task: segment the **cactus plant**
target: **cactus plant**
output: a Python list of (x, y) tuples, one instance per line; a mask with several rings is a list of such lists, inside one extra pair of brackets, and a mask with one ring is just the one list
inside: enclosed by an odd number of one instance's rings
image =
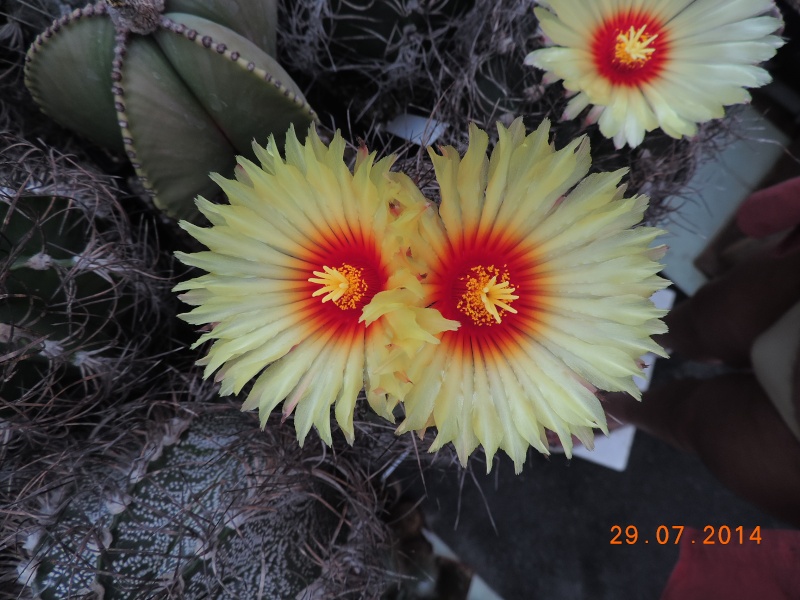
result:
[(0, 416), (15, 429), (45, 439), (74, 419), (84, 421), (113, 388), (118, 393), (144, 378), (157, 361), (145, 352), (151, 338), (149, 332), (159, 327), (169, 301), (165, 295), (166, 282), (156, 271), (156, 250), (136, 237), (118, 201), (119, 194), (111, 179), (52, 151), (49, 155), (23, 140), (4, 134), (0, 142), (6, 149), (0, 168), (0, 331), (0, 373), (4, 383), (0, 399)]
[(237, 154), (250, 155), (252, 138), (265, 140), (271, 132), (280, 137), (292, 123), (302, 131), (316, 118), (300, 90), (275, 60), (276, 0), (110, 0), (78, 9), (58, 19), (34, 41), (26, 58), (25, 81), (41, 109), (61, 124), (110, 149), (125, 153), (158, 207), (173, 217), (190, 218), (195, 215), (194, 196), (214, 194), (214, 186), (207, 176), (211, 171), (231, 174)]
[(256, 418), (225, 405), (201, 405), (177, 417), (151, 419), (114, 438), (114, 453), (109, 455), (106, 444), (95, 438), (89, 451), (68, 451), (69, 460), (51, 454), (40, 462), (47, 465), (45, 474), (30, 481), (30, 466), (11, 476), (13, 488), (26, 479), (24, 498), (4, 514), (6, 530), (17, 527), (15, 553), (18, 597), (67, 600), (89, 597), (111, 599), (166, 598), (197, 599), (379, 597), (396, 579), (380, 572), (391, 568), (388, 529), (378, 518), (385, 496), (377, 495), (353, 455), (316, 455), (312, 444), (300, 450), (288, 428), (272, 428), (262, 433)]

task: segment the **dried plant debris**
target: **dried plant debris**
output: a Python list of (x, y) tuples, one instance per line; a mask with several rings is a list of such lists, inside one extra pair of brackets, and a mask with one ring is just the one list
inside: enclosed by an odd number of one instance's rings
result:
[(7, 548), (3, 561), (14, 564), (13, 582), (0, 580), (0, 587), (20, 598), (215, 598), (377, 598), (394, 582), (388, 528), (380, 519), (386, 497), (376, 492), (353, 450), (335, 455), (312, 443), (299, 449), (290, 427), (275, 427), (260, 431), (256, 415), (239, 413), (232, 405), (197, 405), (191, 414), (152, 420), (113, 437), (113, 455), (107, 451), (112, 436), (99, 434), (90, 442), (91, 450), (56, 452), (7, 476), (2, 490), (18, 490), (2, 513), (2, 532)]
[(461, 151), (466, 149), (468, 123), (473, 122), (490, 132), (497, 120), (507, 124), (521, 115), (529, 128), (535, 128), (545, 117), (552, 120), (555, 143), (560, 147), (581, 134), (590, 136), (595, 172), (630, 167), (629, 188), (631, 193), (647, 192), (652, 199), (648, 221), (655, 222), (669, 209), (665, 199), (682, 191), (699, 160), (715, 151), (714, 140), (729, 129), (728, 119), (706, 124), (696, 138), (676, 140), (654, 131), (640, 148), (618, 150), (592, 126), (580, 120), (564, 121), (560, 119), (568, 100), (560, 84), (543, 86), (541, 72), (522, 64), (527, 53), (545, 44), (530, 2), (517, 0), (480, 1), (464, 0), (299, 0), (281, 3), (279, 42), (280, 58), (297, 80), (304, 82), (308, 99), (331, 113), (329, 126), (351, 132), (351, 139), (364, 138), (369, 148), (401, 152), (397, 166), (424, 187), (432, 169), (424, 149), (412, 148), (382, 131), (382, 125), (404, 112), (433, 118), (448, 125), (437, 144), (451, 144)]
[(44, 439), (74, 421), (93, 422), (101, 417), (94, 415), (111, 394), (118, 400), (126, 391), (150, 379), (159, 359), (148, 353), (157, 332), (160, 343), (170, 331), (166, 315), (173, 311), (168, 278), (158, 270), (158, 251), (141, 231), (134, 230), (120, 205), (119, 192), (113, 180), (54, 151), (47, 151), (10, 135), (3, 135), (0, 144), (5, 148), (0, 159), (0, 372), (3, 383), (0, 395), (0, 416), (10, 428)]
[(0, 0), (0, 131), (17, 131), (37, 134), (49, 128), (39, 110), (33, 103), (23, 83), (23, 70), (25, 53), (37, 35), (42, 31), (55, 19), (68, 13), (78, 6), (85, 4), (85, 0)]
[(281, 59), (288, 68), (325, 89), (342, 86), (336, 96), (361, 116), (367, 111), (375, 112), (386, 101), (393, 101), (392, 94), (397, 93), (410, 95), (418, 86), (429, 87), (427, 81), (442, 64), (439, 55), (449, 43), (458, 20), (472, 4), (471, 0), (303, 0), (296, 2), (281, 2), (280, 10), (279, 47)]

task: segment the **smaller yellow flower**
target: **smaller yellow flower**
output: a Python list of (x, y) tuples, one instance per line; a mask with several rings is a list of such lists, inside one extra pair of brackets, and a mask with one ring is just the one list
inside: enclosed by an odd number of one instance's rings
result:
[(234, 182), (213, 174), (231, 204), (217, 205), (199, 197), (196, 204), (212, 225), (206, 229), (182, 221), (181, 226), (210, 249), (204, 252), (176, 254), (183, 263), (209, 272), (175, 287), (184, 302), (197, 307), (180, 317), (192, 324), (213, 326), (194, 346), (215, 340), (203, 360), (206, 378), (215, 372), (223, 395), (239, 393), (249, 381), (255, 378), (242, 410), (259, 408), (262, 424), (282, 400), (284, 417), (294, 412), (298, 437), (301, 444), (313, 424), (324, 441), (331, 445), (330, 407), (349, 442), (354, 438), (353, 415), (357, 397), (366, 380), (368, 401), (375, 411), (390, 420), (397, 398), (388, 394), (400, 391), (405, 364), (423, 343), (439, 343), (436, 334), (456, 326), (422, 305), (423, 295), (415, 265), (408, 256), (408, 246), (416, 235), (416, 219), (428, 205), (407, 194), (411, 184), (406, 176), (389, 172), (393, 157), (377, 161), (362, 148), (352, 174), (343, 160), (344, 141), (338, 133), (327, 148), (313, 129), (302, 145), (291, 128), (286, 137), (286, 159), (282, 158), (272, 138), (266, 148), (254, 145), (261, 167), (241, 157)]
[(602, 135), (613, 139), (616, 147), (640, 145), (646, 132), (659, 128), (672, 137), (693, 136), (697, 130), (697, 124), (722, 117), (726, 106), (750, 101), (746, 88), (763, 86), (770, 81), (769, 73), (756, 65), (771, 58), (784, 41), (772, 34), (782, 26), (781, 20), (766, 13), (777, 10), (771, 0), (562, 0), (549, 0), (549, 9), (535, 8), (542, 29), (555, 46), (530, 52), (524, 62), (547, 71), (545, 83), (562, 80), (565, 88), (574, 95), (563, 114), (565, 119), (574, 119), (588, 106), (592, 106), (587, 119), (598, 123)]

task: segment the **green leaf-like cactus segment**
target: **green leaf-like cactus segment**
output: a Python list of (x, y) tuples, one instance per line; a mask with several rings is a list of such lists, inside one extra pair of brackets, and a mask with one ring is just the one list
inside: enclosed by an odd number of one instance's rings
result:
[(125, 0), (119, 4), (128, 10), (138, 6), (155, 12), (144, 35), (119, 14), (117, 4), (111, 15), (103, 2), (89, 6), (57, 21), (36, 40), (28, 54), (25, 80), (38, 104), (53, 118), (78, 133), (110, 149), (126, 153), (145, 187), (153, 193), (155, 204), (172, 217), (194, 219), (199, 215), (193, 201), (197, 195), (212, 196), (219, 192), (208, 177), (209, 171), (231, 176), (237, 153), (250, 155), (253, 138), (265, 144), (269, 134), (281, 139), (292, 124), (302, 133), (316, 118), (297, 86), (274, 59), (278, 0), (167, 0), (165, 7), (171, 17), (159, 13), (159, 2)]
[(103, 11), (88, 6), (60, 19), (38, 37), (29, 50), (25, 70), (26, 84), (32, 95), (45, 113), (58, 122), (95, 142), (122, 153), (123, 147), (111, 90), (112, 82), (111, 76), (115, 30)]
[(122, 76), (121, 84), (124, 88), (124, 112), (120, 121), (130, 158), (138, 173), (155, 192), (155, 204), (173, 218), (191, 218), (196, 214), (193, 202), (195, 195), (212, 195), (216, 193), (215, 185), (207, 178), (210, 171), (232, 172), (235, 162), (235, 151), (208, 113), (202, 107), (176, 73), (153, 39), (140, 36), (131, 36), (121, 70)]
[(169, 13), (186, 13), (200, 17), (228, 28), (251, 41), (270, 56), (276, 56), (276, 26), (278, 21), (277, 0), (262, 0), (248, 3), (245, 10), (242, 3), (229, 0), (167, 0), (165, 10)]
[(167, 18), (178, 24), (171, 29), (160, 29), (154, 36), (170, 62), (239, 153), (251, 156), (253, 138), (264, 144), (269, 135), (274, 133), (280, 142), (290, 123), (300, 132), (306, 131), (314, 119), (314, 115), (299, 89), (275, 60), (246, 39), (227, 28), (199, 17), (185, 14), (167, 14)]

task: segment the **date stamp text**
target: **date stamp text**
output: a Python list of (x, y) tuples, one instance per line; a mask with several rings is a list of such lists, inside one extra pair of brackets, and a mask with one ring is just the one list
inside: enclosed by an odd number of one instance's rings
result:
[[(634, 525), (612, 525), (610, 529), (611, 536), (610, 545), (623, 545), (648, 544), (653, 542), (659, 545), (678, 544), (684, 531), (684, 525), (660, 525), (652, 532), (640, 532), (638, 527)], [(752, 527), (720, 525), (719, 526), (707, 525), (703, 527), (703, 540), (692, 540), (692, 543), (700, 543), (704, 545), (761, 544), (761, 526)]]

